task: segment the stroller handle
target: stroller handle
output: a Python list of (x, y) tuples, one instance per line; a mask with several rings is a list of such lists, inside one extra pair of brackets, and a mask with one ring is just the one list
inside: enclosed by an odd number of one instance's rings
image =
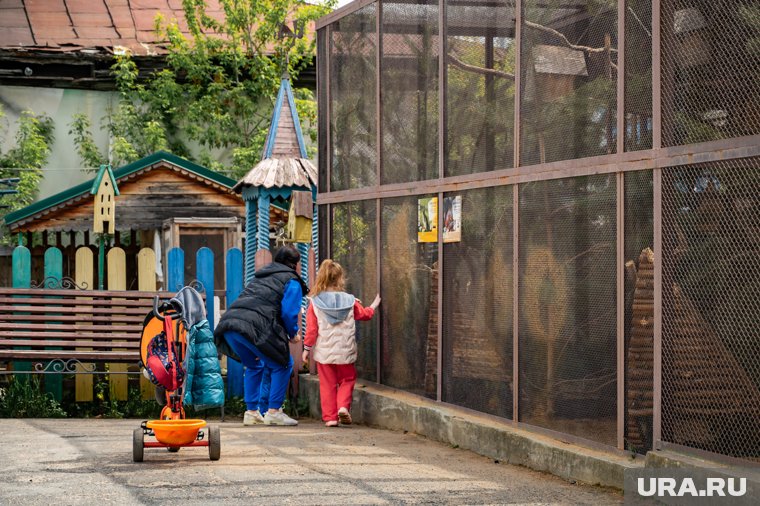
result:
[(173, 309), (177, 313), (182, 317), (184, 310), (184, 308), (182, 304), (179, 300), (173, 299), (167, 302), (164, 302), (159, 305), (159, 296), (155, 295), (153, 302), (153, 312), (155, 317), (161, 321), (165, 320), (164, 316), (162, 316), (161, 312)]

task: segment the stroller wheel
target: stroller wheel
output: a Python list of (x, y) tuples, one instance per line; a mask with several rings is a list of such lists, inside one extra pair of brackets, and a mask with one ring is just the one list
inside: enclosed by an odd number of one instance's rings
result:
[(180, 448), (181, 447), (174, 447), (171, 446), (167, 447), (168, 451), (174, 453), (179, 452)]
[(214, 461), (219, 460), (221, 451), (221, 442), (220, 429), (218, 425), (209, 425), (208, 429), (209, 445), (209, 456), (210, 460)]
[(142, 462), (144, 455), (144, 433), (142, 428), (138, 428), (133, 431), (133, 462)]

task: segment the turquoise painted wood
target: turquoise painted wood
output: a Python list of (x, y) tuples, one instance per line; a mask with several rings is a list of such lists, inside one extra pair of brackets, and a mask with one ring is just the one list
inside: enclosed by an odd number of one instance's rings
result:
[[(57, 280), (61, 280), (63, 276), (63, 259), (61, 250), (55, 247), (50, 247), (45, 251), (44, 258), (44, 278), (48, 279), (52, 278)], [(51, 394), (56, 401), (62, 401), (62, 377), (58, 374), (54, 375), (46, 375), (44, 379), (45, 387), (45, 391)], [(56, 323), (56, 314), (51, 314), (47, 323)], [(59, 348), (50, 348), (53, 349), (61, 349)]]
[[(12, 258), (12, 288), (30, 288), (31, 284), (31, 253), (29, 249), (22, 245), (20, 245), (13, 249)], [(27, 361), (22, 361), (18, 362), (14, 362), (14, 369), (20, 371), (27, 371), (31, 370), (31, 362)], [(26, 375), (20, 375), (19, 378), (26, 378)], [(24, 347), (17, 347), (21, 349)]]
[[(232, 248), (227, 252), (226, 259), (226, 307), (229, 308), (232, 303), (236, 300), (242, 291), (243, 287), (243, 256), (241, 250), (237, 248)], [(243, 396), (243, 387), (244, 383), (243, 376), (244, 369), (241, 363), (228, 357), (227, 364), (227, 397), (239, 397)]]
[(248, 283), (253, 278), (255, 271), (255, 253), (257, 249), (257, 222), (256, 218), (257, 208), (257, 200), (246, 200), (246, 233), (245, 246), (246, 250), (245, 269), (245, 282)]
[(258, 248), (254, 251), (246, 251), (246, 255), (251, 255), (255, 257), (256, 252), (261, 249), (269, 250), (270, 242), (269, 229), (270, 213), (269, 215), (270, 199), (269, 195), (263, 194), (259, 196), (258, 205)]
[(196, 278), (201, 284), (206, 296), (206, 304), (207, 318), (213, 331), (215, 322), (214, 303), (214, 255), (212, 250), (206, 246), (198, 250), (196, 254)]
[(185, 286), (184, 277), (184, 251), (178, 247), (170, 249), (167, 255), (167, 291), (175, 292)]
[[(300, 275), (306, 286), (309, 286), (309, 275), (308, 260), (309, 244), (305, 243), (297, 243), (297, 248), (300, 255), (300, 262), (301, 266), (300, 271)], [(301, 328), (305, 328), (306, 324), (306, 312), (302, 310), (301, 317)], [(304, 297), (302, 300), (302, 308), (306, 309), (308, 305), (308, 300)]]

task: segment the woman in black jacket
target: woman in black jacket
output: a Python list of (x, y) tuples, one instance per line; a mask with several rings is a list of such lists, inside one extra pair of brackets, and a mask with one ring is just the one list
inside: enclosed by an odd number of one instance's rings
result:
[[(282, 408), (293, 366), (288, 343), (297, 335), (302, 296), (308, 289), (296, 272), (300, 259), (298, 251), (291, 246), (284, 246), (275, 253), (274, 262), (255, 272), (254, 277), (238, 298), (223, 315), (214, 333), (217, 348), (222, 353), (243, 363), (245, 367), (244, 396), (247, 408), (244, 418), (244, 424), (297, 425), (297, 421), (283, 413)], [(264, 416), (258, 411), (261, 382), (264, 369), (268, 369), (271, 379), (268, 408)]]

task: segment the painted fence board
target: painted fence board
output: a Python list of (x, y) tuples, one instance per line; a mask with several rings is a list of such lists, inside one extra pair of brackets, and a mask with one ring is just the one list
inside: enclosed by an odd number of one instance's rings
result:
[(185, 255), (183, 249), (176, 247), (168, 251), (167, 256), (167, 291), (175, 292), (185, 286), (184, 273), (184, 259)]
[[(12, 288), (30, 288), (31, 284), (31, 253), (29, 249), (24, 246), (19, 246), (13, 249), (12, 258)], [(14, 370), (27, 371), (31, 369), (31, 362), (27, 361), (14, 362)]]
[(215, 320), (214, 301), (214, 255), (212, 250), (206, 246), (198, 250), (196, 254), (196, 279), (200, 282), (206, 297), (205, 301), (208, 321), (213, 330)]
[[(88, 247), (81, 247), (76, 250), (75, 257), (75, 265), (74, 280), (76, 285), (89, 290), (93, 289), (94, 275), (94, 256), (92, 250)], [(89, 402), (93, 401), (93, 376), (89, 374), (79, 374), (75, 376), (75, 398), (76, 402)], [(83, 298), (85, 300), (92, 298)], [(83, 325), (88, 322), (82, 322)]]
[[(63, 276), (63, 258), (61, 250), (55, 247), (49, 247), (44, 254), (44, 279), (52, 278), (60, 281)], [(62, 401), (62, 377), (58, 374), (46, 375), (44, 379), (45, 391), (51, 394), (56, 401)], [(55, 323), (55, 314), (51, 314), (48, 323)], [(59, 349), (61, 348), (50, 347), (50, 349)]]
[[(151, 248), (143, 248), (138, 252), (137, 259), (138, 290), (143, 291), (149, 291), (153, 292), (157, 290), (156, 263), (156, 253)], [(142, 399), (147, 400), (154, 399), (155, 387), (144, 375), (140, 375), (140, 390)]]
[[(126, 255), (124, 250), (120, 248), (111, 248), (107, 254), (107, 289), (110, 291), (122, 291), (126, 290)], [(128, 387), (127, 376), (124, 374), (109, 375), (109, 384), (112, 397), (117, 400), (126, 400), (128, 396)], [(108, 363), (109, 371), (116, 372), (127, 372), (127, 364)]]
[[(226, 259), (226, 307), (229, 308), (232, 303), (236, 300), (242, 291), (243, 287), (243, 258), (241, 250), (237, 248), (232, 248), (227, 252)], [(239, 362), (228, 357), (227, 360), (227, 397), (238, 397), (243, 396), (243, 365)]]

